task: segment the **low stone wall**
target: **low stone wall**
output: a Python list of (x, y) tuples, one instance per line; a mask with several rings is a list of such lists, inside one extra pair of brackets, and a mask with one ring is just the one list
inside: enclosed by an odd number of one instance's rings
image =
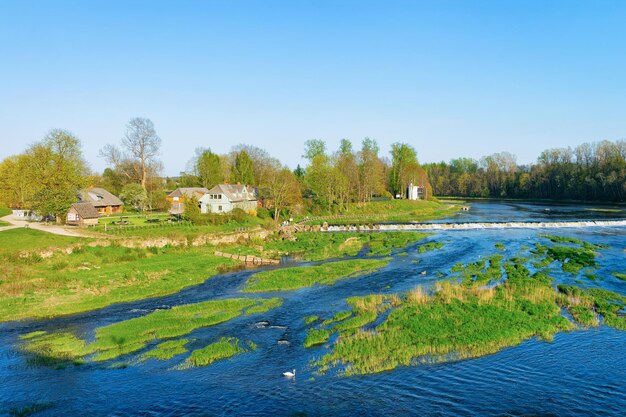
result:
[(237, 260), (245, 263), (249, 265), (276, 265), (280, 264), (280, 260), (262, 258), (250, 255), (239, 255), (227, 253), (219, 251), (215, 251), (214, 255), (226, 258)]

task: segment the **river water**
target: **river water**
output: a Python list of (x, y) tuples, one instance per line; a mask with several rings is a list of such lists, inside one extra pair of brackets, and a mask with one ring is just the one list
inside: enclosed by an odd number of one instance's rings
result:
[[(169, 361), (150, 361), (132, 365), (134, 355), (122, 359), (132, 364), (124, 369), (111, 369), (111, 363), (88, 364), (57, 369), (35, 364), (19, 348), (19, 335), (37, 330), (70, 331), (90, 340), (95, 328), (146, 314), (156, 309), (211, 299), (241, 296), (240, 290), (252, 270), (221, 275), (171, 296), (115, 305), (97, 311), (49, 320), (13, 322), (0, 325), (0, 416), (30, 407), (37, 416), (321, 415), (518, 416), (528, 415), (551, 416), (623, 416), (626, 412), (626, 333), (603, 326), (557, 334), (551, 343), (533, 339), (495, 354), (471, 360), (399, 368), (393, 371), (357, 377), (342, 377), (333, 372), (323, 375), (315, 374), (308, 363), (328, 351), (324, 345), (306, 350), (302, 345), (307, 327), (302, 318), (311, 314), (327, 318), (347, 307), (345, 300), (348, 296), (407, 291), (417, 285), (433, 285), (439, 272), (447, 273), (456, 262), (470, 262), (495, 252), (494, 243), (503, 243), (511, 254), (540, 241), (539, 235), (547, 232), (610, 245), (599, 257), (600, 269), (595, 273), (605, 279), (584, 283), (626, 294), (626, 283), (611, 276), (614, 271), (626, 272), (626, 227), (583, 227), (572, 229), (520, 229), (460, 230), (437, 232), (426, 240), (445, 242), (443, 249), (420, 254), (416, 249), (422, 242), (407, 249), (408, 256), (394, 256), (390, 264), (378, 272), (356, 279), (340, 281), (332, 287), (323, 286), (273, 294), (286, 299), (283, 306), (265, 313), (236, 319), (220, 325), (193, 331), (190, 348), (202, 347), (225, 335), (253, 341), (258, 349), (203, 368), (172, 370), (182, 359), (177, 357)], [(469, 212), (457, 215), (459, 221), (537, 221), (548, 215), (551, 221), (581, 219), (624, 219), (624, 212), (601, 212), (570, 206), (551, 207), (529, 204), (487, 203), (475, 202)], [(574, 278), (553, 267), (552, 274), (558, 282), (574, 283)], [(280, 373), (297, 368), (296, 379), (285, 379)], [(260, 329), (254, 323), (266, 319), (271, 325)], [(277, 344), (279, 339), (287, 339), (291, 344)]]

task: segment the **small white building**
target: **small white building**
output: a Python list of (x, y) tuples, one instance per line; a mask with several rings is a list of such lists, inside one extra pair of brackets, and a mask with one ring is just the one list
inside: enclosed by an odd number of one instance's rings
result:
[(12, 214), (14, 218), (19, 220), (36, 221), (40, 221), (44, 218), (32, 210), (26, 209), (12, 209)]
[(411, 182), (407, 188), (407, 199), (412, 200), (420, 200), (424, 199), (425, 191), (424, 187), (416, 185), (414, 185)]
[(203, 196), (199, 200), (202, 213), (228, 213), (237, 207), (249, 213), (256, 211), (257, 205), (257, 196), (256, 191), (253, 187), (239, 184), (219, 184), (212, 188)]

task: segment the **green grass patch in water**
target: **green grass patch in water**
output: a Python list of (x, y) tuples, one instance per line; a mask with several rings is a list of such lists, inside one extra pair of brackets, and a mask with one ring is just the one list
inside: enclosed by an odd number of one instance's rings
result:
[(620, 280), (625, 281), (626, 281), (626, 274), (624, 273), (613, 272), (612, 275)]
[(312, 266), (306, 266), (278, 269), (261, 272), (255, 274), (250, 277), (243, 292), (262, 292), (295, 290), (301, 288), (312, 286), (316, 284), (333, 285), (336, 281), (346, 278), (353, 278), (371, 273), (385, 266), (389, 261), (388, 259), (378, 260), (370, 260), (356, 259), (328, 263)]
[(45, 334), (28, 334), (24, 339), (24, 350), (40, 356), (75, 362), (89, 356), (93, 361), (103, 361), (113, 359), (123, 355), (136, 352), (144, 348), (152, 341), (176, 338), (190, 333), (196, 329), (220, 324), (245, 314), (247, 310), (258, 307), (258, 311), (267, 311), (268, 307), (277, 307), (283, 302), (278, 299), (252, 299), (239, 298), (233, 299), (213, 300), (174, 307), (168, 310), (162, 310), (143, 316), (96, 329), (95, 342), (88, 343), (68, 332)]
[(437, 250), (435, 249), (440, 249), (444, 246), (444, 242), (429, 242), (418, 247), (418, 253), (424, 253), (430, 251)]
[(238, 339), (231, 337), (229, 338), (223, 337), (218, 341), (200, 349), (194, 350), (184, 363), (183, 368), (190, 367), (200, 367), (209, 365), (217, 361), (227, 359), (247, 351), (247, 350), (240, 345), (240, 341)]
[(143, 360), (151, 359), (164, 360), (168, 360), (176, 356), (189, 352), (185, 346), (189, 342), (188, 339), (180, 339), (178, 340), (170, 340), (159, 344), (152, 349), (142, 355), (141, 358)]

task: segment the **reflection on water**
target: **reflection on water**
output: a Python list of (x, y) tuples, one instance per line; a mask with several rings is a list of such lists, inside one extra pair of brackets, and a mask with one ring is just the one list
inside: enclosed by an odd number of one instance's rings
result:
[[(331, 287), (324, 286), (277, 294), (286, 300), (282, 307), (259, 315), (238, 318), (222, 325), (196, 330), (190, 336), (190, 349), (204, 346), (224, 336), (254, 341), (258, 350), (207, 367), (180, 371), (171, 369), (185, 357), (163, 362), (151, 361), (121, 369), (109, 369), (110, 363), (73, 366), (63, 369), (54, 369), (33, 364), (17, 349), (18, 335), (35, 330), (69, 330), (90, 339), (96, 327), (143, 315), (156, 309), (221, 297), (240, 296), (239, 289), (252, 271), (242, 271), (220, 276), (171, 296), (112, 306), (101, 310), (47, 321), (0, 324), (0, 413), (34, 404), (43, 405), (36, 415), (143, 416), (216, 415), (439, 415), (447, 416), (507, 415), (610, 415), (621, 416), (626, 408), (626, 392), (623, 388), (626, 372), (626, 333), (604, 327), (558, 334), (552, 343), (533, 340), (486, 357), (451, 363), (400, 368), (392, 372), (348, 378), (333, 375), (313, 375), (309, 361), (325, 353), (326, 347), (302, 348), (306, 327), (302, 318), (311, 314), (326, 318), (345, 308), (347, 296), (406, 291), (418, 284), (429, 285), (436, 281), (439, 272), (447, 273), (456, 262), (467, 262), (492, 253), (496, 242), (504, 243), (508, 255), (534, 244), (545, 230), (519, 230), (478, 230), (435, 233), (429, 240), (446, 242), (443, 249), (421, 254), (411, 247), (407, 256), (395, 257), (387, 267), (366, 277), (342, 281)], [(602, 267), (596, 273), (606, 279), (586, 284), (626, 293), (626, 284), (610, 276), (611, 271), (625, 271), (626, 228), (585, 228), (553, 232), (611, 246), (598, 257)], [(519, 220), (541, 214), (541, 205), (478, 203), (465, 216), (475, 221), (496, 221), (514, 213)], [(559, 282), (573, 283), (574, 277), (564, 275), (556, 266), (552, 272)], [(561, 206), (560, 211), (579, 217), (581, 208)], [(286, 379), (281, 372), (297, 368), (297, 379)], [(565, 214), (551, 220), (570, 218)]]

